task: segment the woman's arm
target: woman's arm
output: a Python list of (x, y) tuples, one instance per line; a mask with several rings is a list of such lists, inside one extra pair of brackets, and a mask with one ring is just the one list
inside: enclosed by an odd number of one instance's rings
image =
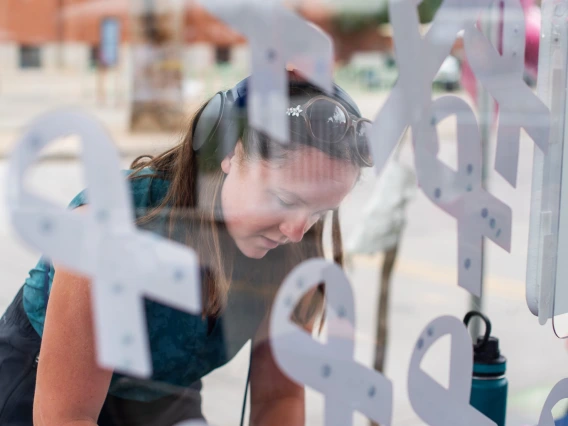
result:
[(112, 372), (99, 367), (96, 362), (90, 288), (90, 280), (57, 266), (51, 289), (41, 345), (34, 402), (34, 426), (95, 426), (109, 388)]
[[(303, 426), (305, 422), (305, 392), (304, 387), (294, 382), (281, 372), (273, 357), (269, 341), (268, 328), (270, 313), (264, 318), (252, 343), (251, 374), (250, 382), (251, 386), (251, 426), (262, 426), (280, 424), (291, 426)], [(298, 313), (302, 318), (295, 318), (298, 326), (311, 333), (323, 302), (320, 294), (315, 288), (305, 296), (299, 306), (307, 306), (307, 313), (301, 309)], [(314, 302), (316, 307), (314, 312), (308, 307)]]
[(268, 338), (261, 341), (253, 342), (253, 352), (251, 362), (250, 382), (251, 388), (251, 407), (250, 426), (266, 426), (279, 424), (293, 426), (303, 426), (305, 422), (305, 396), (304, 387), (297, 384), (284, 375), (277, 366), (273, 358)]

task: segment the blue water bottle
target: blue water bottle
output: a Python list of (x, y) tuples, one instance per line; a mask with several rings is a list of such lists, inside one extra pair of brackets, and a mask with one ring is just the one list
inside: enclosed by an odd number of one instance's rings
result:
[(464, 317), (464, 322), (467, 327), (472, 317), (477, 316), (481, 318), (485, 324), (485, 333), (483, 337), (478, 337), (475, 345), (474, 343), (474, 361), (470, 402), (471, 405), (495, 422), (499, 426), (505, 426), (507, 400), (508, 382), (505, 376), (506, 368), (506, 359), (500, 352), (498, 339), (491, 336), (491, 324), (488, 318), (479, 312), (475, 311), (471, 311)]

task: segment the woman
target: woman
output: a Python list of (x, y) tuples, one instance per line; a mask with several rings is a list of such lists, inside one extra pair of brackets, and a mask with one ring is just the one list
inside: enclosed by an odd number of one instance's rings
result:
[[(246, 125), (247, 78), (227, 92), (218, 93), (197, 112), (180, 144), (155, 158), (145, 156), (134, 160), (128, 175), (139, 227), (193, 247), (203, 265), (203, 316), (192, 315), (146, 300), (146, 313), (154, 376), (149, 380), (134, 379), (98, 367), (95, 358), (89, 279), (42, 260), (36, 266), (0, 322), (0, 424), (4, 426), (32, 426), (42, 426), (173, 425), (185, 419), (202, 418), (200, 406), (200, 378), (230, 360), (249, 339), (253, 339), (250, 369), (252, 425), (304, 425), (304, 388), (287, 379), (275, 366), (266, 337), (267, 318), (271, 301), (279, 285), (294, 266), (311, 257), (322, 256), (323, 217), (332, 210), (333, 258), (341, 263), (341, 243), (337, 207), (357, 181), (361, 168), (371, 164), (365, 133), (368, 125), (349, 96), (337, 86), (331, 98), (290, 72), (290, 107), (287, 111), (292, 137), (288, 143), (278, 143)], [(296, 310), (296, 321), (309, 331), (322, 302), (321, 290), (307, 296)], [(70, 208), (88, 209), (85, 193), (79, 194), (71, 203)]]

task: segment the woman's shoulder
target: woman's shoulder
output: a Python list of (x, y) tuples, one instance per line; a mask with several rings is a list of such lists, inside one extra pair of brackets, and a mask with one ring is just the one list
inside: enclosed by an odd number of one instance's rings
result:
[[(149, 167), (136, 171), (130, 169), (122, 171), (127, 178), (134, 208), (139, 209), (151, 208), (157, 206), (162, 202), (166, 195), (169, 187), (169, 181), (163, 176)], [(88, 204), (88, 187), (75, 196), (69, 204), (68, 207), (72, 209)]]
[(147, 167), (138, 171), (134, 172), (131, 170), (126, 171), (128, 176), (133, 199), (133, 205), (137, 208), (141, 208), (154, 207), (160, 205), (167, 194), (170, 182), (161, 174)]

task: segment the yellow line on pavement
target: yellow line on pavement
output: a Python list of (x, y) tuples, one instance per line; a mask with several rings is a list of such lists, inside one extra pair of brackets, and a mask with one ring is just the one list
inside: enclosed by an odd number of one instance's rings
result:
[[(418, 261), (406, 258), (398, 258), (395, 267), (393, 274), (408, 278), (425, 280), (436, 285), (453, 286), (457, 286), (457, 269), (426, 262)], [(521, 300), (525, 300), (525, 283), (521, 280), (493, 275), (485, 276), (484, 287), (484, 291), (487, 293), (501, 296), (510, 299)], [(353, 267), (378, 268), (382, 263), (382, 254), (373, 256), (364, 256), (358, 255), (353, 257)]]

